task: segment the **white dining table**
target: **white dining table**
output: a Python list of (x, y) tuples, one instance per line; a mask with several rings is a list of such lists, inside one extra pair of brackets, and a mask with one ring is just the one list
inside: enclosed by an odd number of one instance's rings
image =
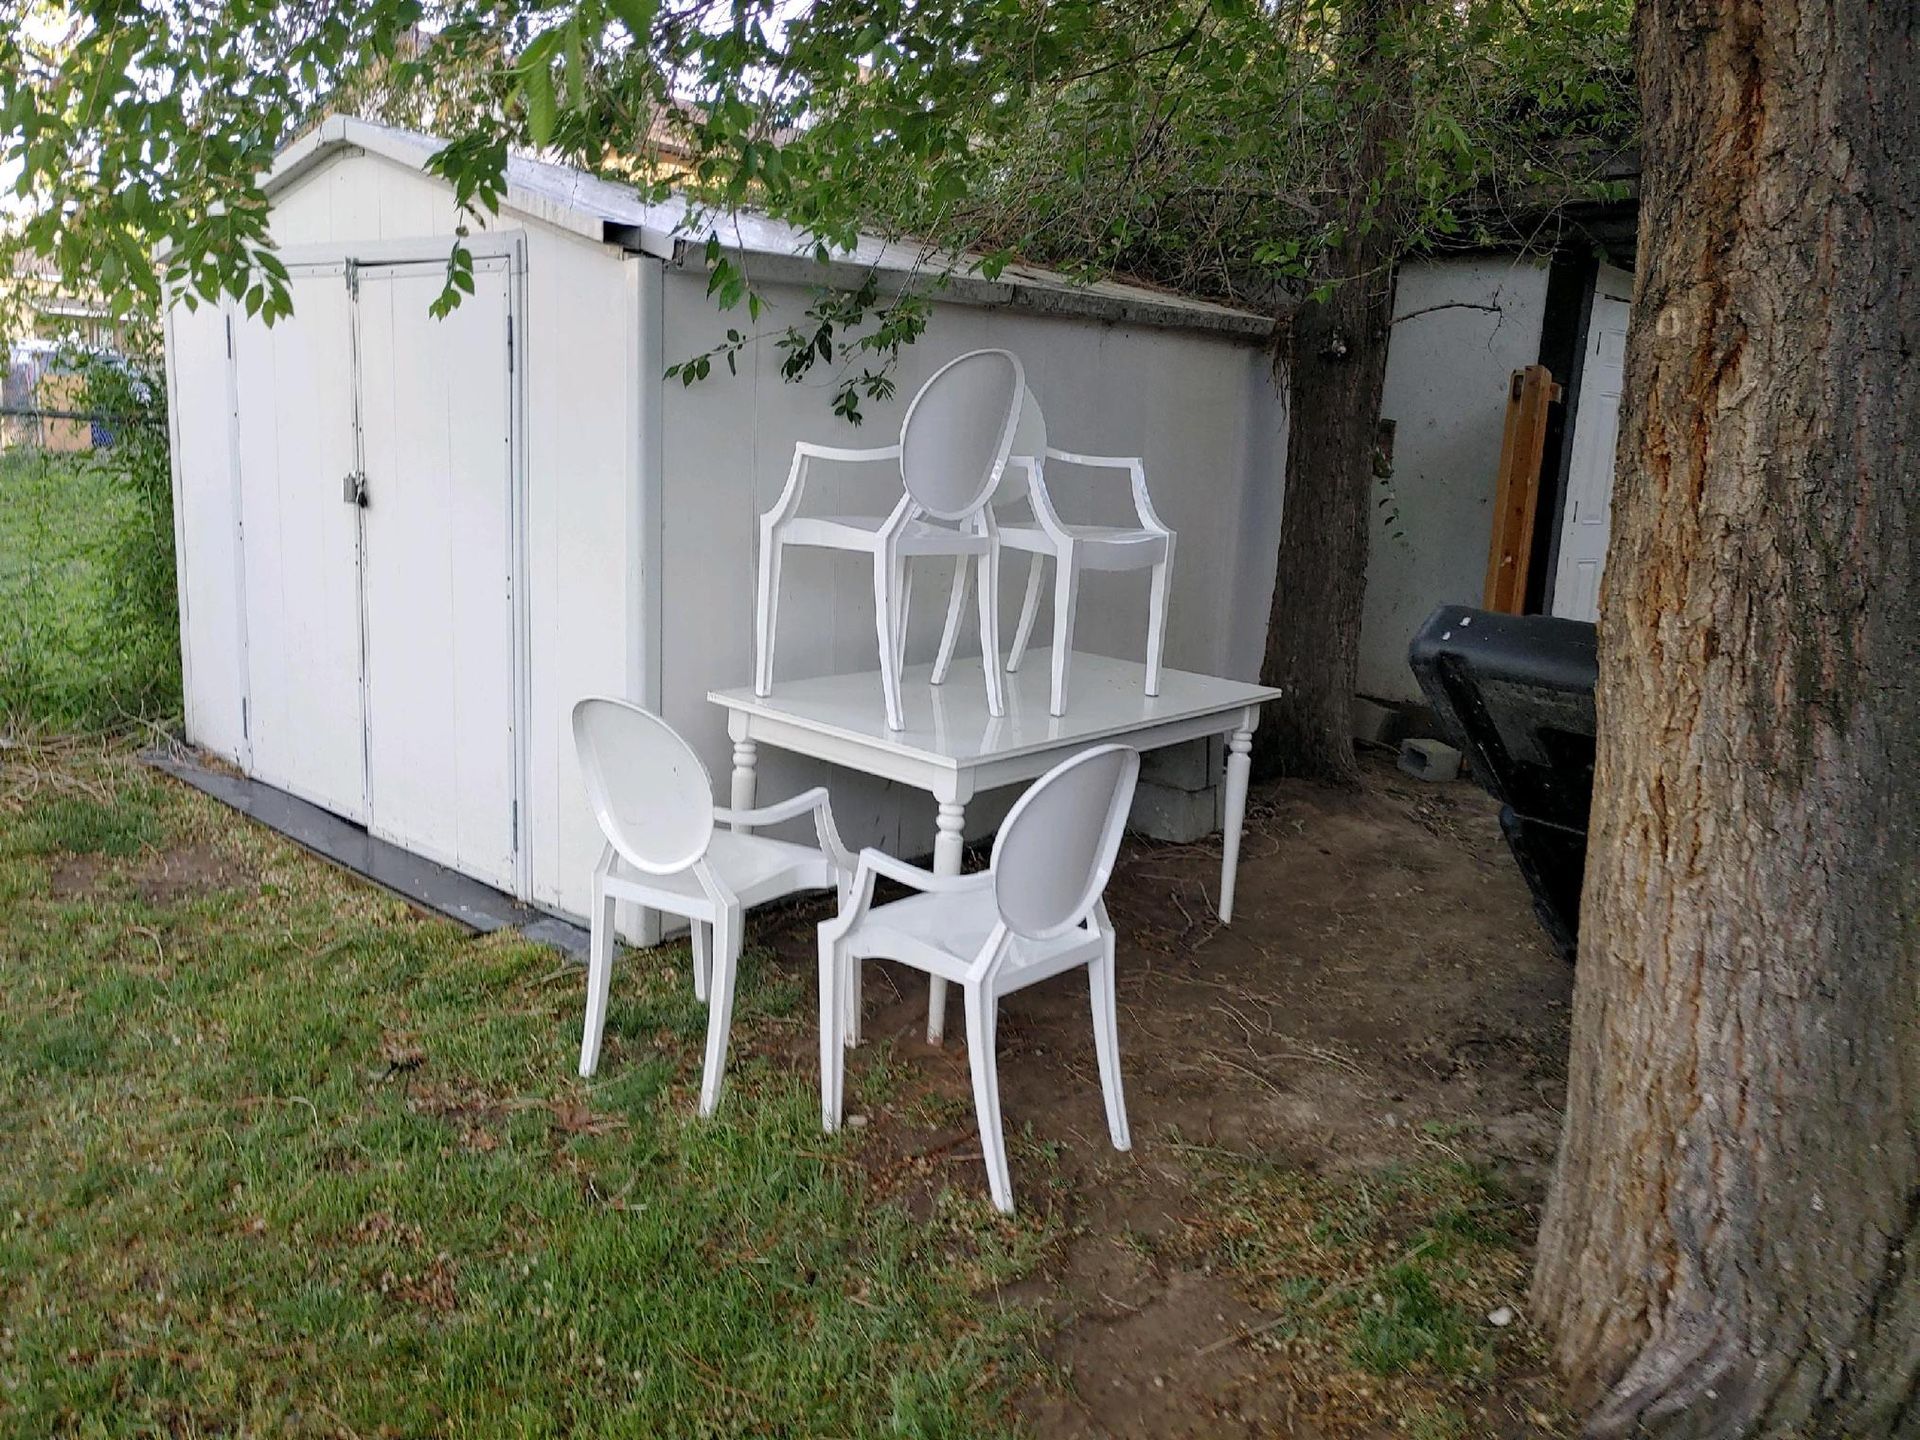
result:
[[(1031, 652), (1019, 672), (1007, 677), (1005, 714), (989, 714), (983, 684), (967, 672), (980, 666), (978, 657), (957, 661), (942, 686), (930, 684), (930, 665), (910, 666), (903, 674), (904, 729), (888, 729), (877, 670), (779, 682), (766, 697), (746, 687), (709, 692), (708, 700), (726, 710), (732, 744), (731, 803), (739, 811), (755, 804), (759, 747), (763, 744), (925, 790), (937, 804), (933, 869), (944, 876), (961, 873), (966, 806), (977, 794), (1032, 780), (1089, 745), (1116, 741), (1146, 751), (1217, 735), (1227, 737), (1219, 918), (1230, 923), (1249, 778), (1251, 741), (1263, 703), (1279, 697), (1280, 690), (1244, 681), (1164, 669), (1158, 696), (1145, 695), (1143, 664), (1081, 652), (1073, 655), (1073, 687), (1066, 715), (1049, 714), (1049, 657)], [(930, 995), (928, 1040), (937, 1044), (943, 1036), (946, 982), (935, 978)]]

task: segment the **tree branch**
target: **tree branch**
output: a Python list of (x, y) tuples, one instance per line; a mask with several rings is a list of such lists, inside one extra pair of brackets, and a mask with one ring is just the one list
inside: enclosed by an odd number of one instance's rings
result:
[(1496, 303), (1489, 303), (1456, 301), (1437, 304), (1420, 308), (1395, 317), (1391, 323), (1396, 325), (1412, 318), (1440, 311), (1455, 309), (1469, 309), (1498, 314), (1504, 314), (1503, 307)]

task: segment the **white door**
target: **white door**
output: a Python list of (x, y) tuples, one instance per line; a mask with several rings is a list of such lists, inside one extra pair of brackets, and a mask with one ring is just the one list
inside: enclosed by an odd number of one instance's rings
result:
[(365, 486), (362, 560), (365, 632), (368, 827), (373, 834), (507, 890), (518, 892), (516, 785), (513, 440), (509, 353), (510, 275), (505, 259), (476, 259), (474, 292), (443, 320), (428, 313), (446, 278), (443, 263), (359, 267), (358, 283), (361, 455)]
[(364, 820), (360, 605), (356, 508), (343, 501), (343, 484), (353, 470), (351, 302), (343, 265), (294, 268), (290, 281), (295, 315), (272, 326), (234, 316), (233, 335), (247, 667), (246, 729), (254, 772), (260, 779), (354, 820)]
[(1599, 588), (1607, 551), (1632, 275), (1610, 266), (1602, 266), (1596, 282), (1580, 384), (1552, 604), (1554, 615), (1589, 621), (1598, 619)]

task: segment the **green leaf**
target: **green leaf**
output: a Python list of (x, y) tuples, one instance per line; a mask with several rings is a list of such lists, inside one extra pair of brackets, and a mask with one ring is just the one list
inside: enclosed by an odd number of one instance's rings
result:
[(564, 68), (569, 106), (575, 110), (585, 109), (585, 87), (584, 68), (579, 20), (577, 13), (565, 26), (564, 57)]
[(608, 6), (637, 43), (643, 45), (647, 42), (658, 7), (658, 0), (608, 0)]
[(526, 72), (522, 79), (521, 90), (526, 103), (529, 134), (536, 146), (545, 147), (551, 140), (557, 124), (557, 106), (550, 69), (543, 63)]

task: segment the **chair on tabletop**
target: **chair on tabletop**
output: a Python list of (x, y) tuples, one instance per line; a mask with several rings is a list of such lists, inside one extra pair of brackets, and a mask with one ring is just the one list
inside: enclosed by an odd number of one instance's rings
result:
[[(1015, 673), (1024, 659), (1038, 611), (1047, 561), (1054, 565), (1054, 598), (1049, 710), (1055, 717), (1065, 714), (1081, 572), (1086, 571), (1151, 571), (1144, 690), (1150, 697), (1159, 693), (1175, 533), (1160, 521), (1149, 497), (1142, 457), (1072, 453), (1049, 446), (1045, 419), (1030, 389), (1025, 392), (1009, 460), (985, 514), (1000, 547), (1023, 552), (1030, 556), (1024, 601), (1005, 669)], [(1127, 474), (1137, 523), (1128, 527), (1070, 524), (1059, 516), (1046, 483), (1047, 463)], [(968, 580), (964, 564), (955, 570), (943, 636), (931, 679), (943, 684), (953, 659)], [(1025, 502), (1030, 516), (1009, 515)]]
[[(989, 713), (1004, 714), (1004, 697), (998, 659), (998, 553), (988, 501), (1002, 480), (1025, 388), (1021, 361), (1007, 350), (972, 351), (944, 365), (917, 393), (907, 409), (898, 445), (870, 450), (849, 450), (798, 443), (786, 485), (774, 507), (761, 517), (756, 624), (755, 693), (767, 697), (773, 686), (782, 562), (787, 547), (804, 546), (862, 554), (871, 559), (881, 688), (887, 726), (898, 731), (904, 724), (900, 687), (908, 614), (908, 563), (919, 556), (945, 556), (978, 570), (979, 619)], [(815, 517), (799, 513), (813, 462), (897, 462), (904, 492), (887, 515)]]

